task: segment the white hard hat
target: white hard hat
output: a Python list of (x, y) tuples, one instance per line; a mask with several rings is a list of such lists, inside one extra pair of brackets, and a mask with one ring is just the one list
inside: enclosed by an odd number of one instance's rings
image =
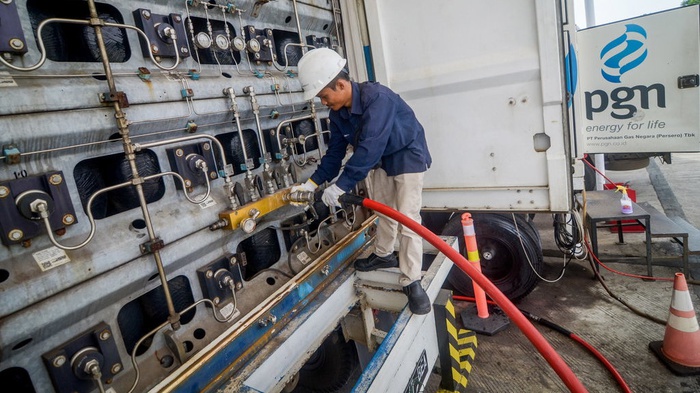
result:
[(303, 90), (303, 99), (308, 101), (312, 99), (337, 76), (346, 64), (346, 60), (341, 57), (338, 53), (331, 49), (325, 48), (320, 48), (308, 51), (299, 61), (298, 66), (299, 77)]

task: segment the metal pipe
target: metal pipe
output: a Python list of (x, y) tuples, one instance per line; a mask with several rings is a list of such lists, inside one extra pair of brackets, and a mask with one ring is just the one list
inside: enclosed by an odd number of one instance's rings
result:
[(243, 89), (244, 93), (249, 94), (256, 125), (258, 130), (258, 134), (263, 164), (263, 176), (266, 187), (267, 194), (272, 194), (275, 192), (276, 188), (270, 164), (271, 160), (271, 156), (265, 147), (264, 132), (260, 121), (259, 110), (259, 104), (256, 97), (255, 91), (253, 86), (248, 86)]
[(45, 26), (50, 23), (61, 23), (78, 24), (89, 25), (91, 22), (84, 20), (77, 20), (61, 18), (50, 18), (41, 22), (38, 27), (36, 35), (40, 53), (41, 54), (39, 62), (32, 66), (26, 67), (18, 67), (9, 63), (0, 55), (0, 63), (11, 69), (24, 72), (36, 70), (42, 66), (46, 60), (47, 55), (42, 36), (42, 31)]
[[(298, 9), (297, 0), (293, 0), (293, 6), (298, 35), (300, 45), (304, 43), (304, 39), (301, 27)], [(306, 52), (302, 46), (302, 54), (306, 53)]]
[(299, 121), (309, 119), (315, 119), (315, 113), (314, 113), (307, 115), (289, 119), (281, 121), (278, 125), (275, 131), (277, 144), (278, 145), (278, 149), (282, 154), (282, 144), (280, 139), (280, 135), (281, 129), (284, 125), (297, 121)]
[(54, 246), (64, 250), (75, 250), (83, 247), (91, 241), (96, 231), (96, 224), (92, 212), (92, 205), (94, 200), (100, 195), (104, 193), (131, 185), (130, 181), (103, 188), (99, 190), (91, 195), (86, 206), (86, 210), (90, 226), (90, 232), (87, 238), (82, 242), (74, 246), (66, 246), (59, 243), (54, 236), (49, 219), (48, 206), (46, 205), (38, 204), (36, 213), (39, 213), (45, 225), (49, 239)]
[(339, 16), (339, 11), (336, 2), (336, 0), (331, 0), (332, 11), (333, 13), (334, 25), (336, 33), (336, 37), (338, 42), (338, 45), (341, 50), (341, 52), (344, 52), (343, 46), (341, 43), (341, 37), (339, 31), (339, 22), (338, 24)]
[(316, 109), (313, 100), (311, 102), (311, 112), (314, 118), (315, 119), (314, 124), (315, 129), (317, 138), (319, 155), (319, 159), (323, 159), (322, 158), (325, 152), (323, 146), (322, 131), (319, 124), (319, 120), (316, 115)]
[[(92, 26), (95, 30), (100, 29), (100, 37), (102, 27), (114, 27), (134, 30), (143, 37), (150, 49), (150, 41), (147, 35), (142, 31), (134, 26), (127, 25), (102, 21), (99, 17), (91, 15), (90, 20), (80, 20), (60, 18), (50, 18), (45, 20), (40, 23), (37, 29), (37, 40), (41, 56), (39, 62), (32, 66), (28, 67), (18, 67), (13, 65), (0, 56), (0, 63), (9, 68), (18, 71), (26, 72), (35, 70), (41, 67), (46, 61), (47, 55), (42, 36), (42, 31), (45, 26), (50, 23), (62, 23), (88, 25)], [(171, 29), (168, 34), (173, 41), (176, 56), (175, 63), (170, 67), (163, 66), (154, 58), (153, 54), (149, 51), (149, 56), (154, 64), (159, 68), (163, 70), (168, 71), (175, 69), (179, 64), (180, 60), (175, 31)], [(106, 52), (102, 54), (102, 49), (99, 50), (103, 59), (106, 59)]]
[(243, 130), (241, 126), (240, 117), (238, 106), (236, 100), (236, 96), (233, 87), (228, 87), (223, 90), (224, 95), (228, 96), (231, 102), (231, 110), (233, 114), (236, 125), (241, 146), (244, 160), (244, 165), (246, 170), (250, 172), (250, 167), (252, 166), (252, 162), (248, 163), (249, 159), (245, 147), (245, 142), (243, 134)]
[[(113, 105), (118, 128), (123, 142), (123, 146), (133, 177), (131, 182), (135, 187), (143, 217), (145, 221), (150, 243), (154, 243), (159, 240), (156, 235), (152, 223), (142, 184), (144, 180), (140, 176), (136, 163), (135, 153), (129, 135), (128, 122), (124, 113), (118, 100), (113, 100)], [(105, 73), (110, 90), (110, 93), (115, 93), (116, 89), (106, 48), (102, 34), (101, 25), (105, 23), (100, 20), (96, 9), (95, 0), (88, 0), (88, 4), (91, 24), (95, 31)], [(180, 325), (179, 322), (180, 316), (175, 310), (165, 271), (159, 250), (153, 250), (153, 254), (164, 293), (169, 315), (168, 320), (174, 329), (179, 329)], [(176, 66), (179, 61), (179, 57), (176, 50)]]
[[(237, 303), (235, 289), (235, 283), (229, 281), (228, 286), (232, 293), (233, 298), (234, 310), (229, 316), (221, 319), (216, 314), (217, 307), (215, 303), (209, 299), (205, 298), (199, 300), (191, 305), (180, 311), (180, 315), (185, 314), (200, 304), (205, 303), (209, 304), (212, 308), (213, 315), (216, 321), (222, 323), (230, 322), (236, 316)], [(138, 340), (132, 350), (130, 358), (135, 372), (135, 379), (128, 393), (132, 393), (138, 384), (140, 378), (140, 374), (137, 361), (136, 363), (136, 352), (139, 346), (149, 337), (156, 333), (169, 323), (166, 321), (146, 334)]]
[(246, 189), (252, 201), (257, 201), (259, 197), (257, 190), (254, 185), (254, 177), (252, 173), (252, 169), (254, 166), (253, 160), (248, 157), (246, 150), (246, 146), (240, 119), (240, 114), (237, 103), (235, 92), (232, 86), (224, 89), (224, 95), (227, 95), (231, 101), (231, 110), (233, 114), (242, 151), (244, 160), (243, 169), (246, 170), (246, 182), (245, 180)]
[(231, 179), (233, 175), (233, 170), (231, 165), (227, 163), (223, 146), (220, 141), (211, 135), (202, 134), (200, 135), (193, 135), (180, 137), (167, 140), (151, 142), (142, 144), (134, 143), (132, 145), (133, 150), (137, 152), (143, 149), (153, 147), (182, 142), (195, 140), (204, 138), (210, 140), (218, 148), (221, 159), (224, 166), (224, 185), (232, 210), (238, 209), (238, 204), (235, 198), (235, 194), (233, 190), (233, 183)]
[[(308, 47), (315, 49), (315, 46), (306, 44), (299, 44), (291, 42), (293, 43), (288, 43), (284, 46), (283, 50), (285, 62), (285, 66), (281, 68), (279, 64), (276, 60), (276, 55), (275, 57), (273, 53), (273, 59), (272, 64), (277, 70), (282, 72), (286, 72), (289, 67), (289, 62), (287, 54), (287, 48), (290, 46), (298, 46), (302, 48)], [(273, 49), (270, 43), (268, 46), (272, 54)]]
[(253, 86), (247, 86), (243, 88), (243, 92), (249, 95), (251, 102), (252, 110), (254, 115), (255, 121), (258, 131), (258, 136), (260, 144), (260, 148), (263, 160), (267, 160), (268, 153), (264, 142), (263, 131), (260, 120), (259, 114), (259, 110), (260, 106), (257, 100), (255, 90)]

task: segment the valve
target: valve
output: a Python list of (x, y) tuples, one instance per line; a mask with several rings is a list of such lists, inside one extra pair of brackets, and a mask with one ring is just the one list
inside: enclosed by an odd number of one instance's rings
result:
[(253, 208), (248, 211), (249, 217), (243, 220), (240, 225), (241, 229), (246, 233), (252, 233), (256, 229), (257, 225), (257, 219), (260, 215), (260, 210)]

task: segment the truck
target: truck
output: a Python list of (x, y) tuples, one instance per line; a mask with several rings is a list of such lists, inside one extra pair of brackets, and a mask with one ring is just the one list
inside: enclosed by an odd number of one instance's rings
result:
[[(531, 214), (566, 214), (574, 211), (574, 192), (583, 187), (583, 154), (632, 151), (583, 143), (596, 133), (578, 125), (582, 112), (609, 132), (614, 122), (599, 117), (630, 114), (641, 122), (639, 111), (626, 109), (641, 94), (638, 106), (671, 109), (671, 86), (678, 76), (697, 74), (697, 60), (657, 83), (665, 85), (665, 108), (654, 84), (614, 90), (584, 87), (583, 68), (576, 60), (577, 33), (571, 0), (548, 0), (426, 3), (414, 1), (268, 0), (112, 0), (0, 0), (0, 292), (0, 385), (14, 392), (260, 392), (355, 391), (420, 391), (440, 354), (434, 311), (425, 316), (411, 315), (393, 270), (354, 272), (351, 261), (369, 251), (377, 215), (363, 207), (328, 208), (322, 203), (290, 193), (291, 186), (310, 177), (325, 151), (329, 133), (328, 110), (316, 101), (303, 101), (296, 65), (305, 52), (326, 46), (347, 57), (349, 73), (355, 81), (376, 80), (390, 87), (408, 102), (425, 128), (434, 163), (425, 176), (423, 224), (456, 248), (464, 249), (459, 213), (473, 211), (483, 272), (509, 299), (521, 299), (533, 290), (543, 263), (540, 236), (530, 220)], [(469, 295), (473, 281), (440, 253), (427, 246), (422, 284), (434, 302), (445, 288)], [(694, 134), (671, 150), (698, 151), (697, 90), (688, 76), (683, 82), (681, 108), (695, 107), (695, 125), (666, 123), (662, 134)], [(352, 193), (371, 197), (369, 186), (360, 182)], [(697, 29), (698, 7), (691, 11)]]

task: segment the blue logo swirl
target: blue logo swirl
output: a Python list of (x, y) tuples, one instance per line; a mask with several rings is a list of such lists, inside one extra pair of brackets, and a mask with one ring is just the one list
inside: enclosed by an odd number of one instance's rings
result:
[(634, 24), (627, 24), (625, 33), (609, 42), (601, 51), (600, 58), (603, 62), (603, 66), (601, 70), (602, 76), (608, 81), (614, 83), (621, 83), (620, 79), (623, 74), (639, 66), (647, 58), (647, 50), (645, 46), (647, 35), (646, 31), (641, 26)]

